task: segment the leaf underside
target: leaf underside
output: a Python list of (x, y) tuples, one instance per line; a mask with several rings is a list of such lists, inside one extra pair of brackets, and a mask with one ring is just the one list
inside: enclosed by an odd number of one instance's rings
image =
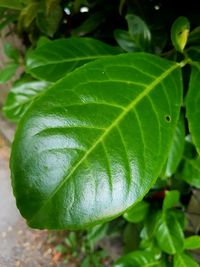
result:
[(79, 229), (105, 221), (118, 216), (135, 203), (142, 199), (155, 181), (165, 163), (179, 115), (182, 93), (182, 84), (179, 64), (168, 61), (149, 54), (141, 53), (120, 55), (96, 61), (79, 68), (57, 83), (43, 94), (31, 107), (22, 119), (17, 131), (12, 149), (11, 163), (12, 183), (18, 207), (22, 215), (26, 218), (29, 225), (34, 228), (65, 229)]

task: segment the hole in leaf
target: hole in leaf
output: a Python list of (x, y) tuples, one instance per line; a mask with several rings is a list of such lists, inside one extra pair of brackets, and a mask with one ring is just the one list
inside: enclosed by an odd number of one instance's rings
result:
[(171, 116), (170, 115), (166, 115), (165, 117), (165, 121), (169, 123), (171, 122)]

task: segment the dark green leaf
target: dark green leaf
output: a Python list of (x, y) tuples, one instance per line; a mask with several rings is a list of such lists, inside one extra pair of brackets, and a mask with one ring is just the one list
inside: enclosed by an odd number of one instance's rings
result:
[(16, 0), (0, 0), (0, 7), (3, 7), (16, 10), (20, 10), (22, 9), (22, 5), (21, 5), (20, 1)]
[(114, 267), (150, 267), (148, 266), (156, 267), (160, 267), (160, 261), (158, 261), (155, 257), (154, 253), (153, 253), (149, 251), (139, 251), (139, 250), (128, 254), (120, 258), (114, 265)]
[(23, 8), (20, 14), (19, 20), (18, 23), (18, 27), (19, 31), (23, 31), (24, 27), (25, 29), (29, 27), (35, 18), (36, 18), (39, 7), (39, 2), (31, 2), (24, 8)]
[(45, 9), (43, 12), (38, 12), (36, 20), (38, 26), (41, 31), (42, 32), (48, 36), (52, 38), (58, 29), (60, 22), (61, 21), (63, 12), (61, 7), (60, 5), (56, 5), (53, 9), (49, 10), (47, 13)]
[(200, 107), (200, 89), (199, 91), (200, 85), (200, 81), (199, 77), (200, 73), (200, 66), (197, 67), (192, 67), (192, 71), (190, 79), (189, 88), (188, 93), (186, 97), (186, 113), (188, 121), (190, 133), (191, 133), (193, 143), (194, 143), (199, 154), (200, 154)]
[(161, 217), (159, 219), (156, 234), (156, 239), (161, 249), (168, 254), (172, 255), (177, 253), (183, 251), (184, 239), (183, 231), (181, 226), (178, 221), (178, 220), (175, 219), (175, 217), (168, 213), (163, 213)]
[(168, 158), (166, 165), (164, 176), (168, 177), (172, 176), (173, 172), (174, 174), (182, 158), (184, 150), (185, 140), (185, 135), (184, 120), (181, 116), (177, 125), (176, 130), (174, 134), (173, 141)]
[(183, 52), (184, 49), (187, 42), (188, 37), (190, 28), (190, 24), (189, 20), (185, 17), (181, 16), (182, 17), (178, 17), (173, 24), (171, 30), (171, 38), (173, 45), (177, 51), (182, 52)]
[(164, 200), (163, 205), (163, 210), (167, 211), (166, 210), (168, 209), (173, 208), (179, 203), (180, 194), (179, 191), (174, 190), (172, 191), (166, 191)]
[(84, 21), (80, 26), (76, 28), (71, 31), (72, 36), (83, 36), (95, 30), (105, 19), (105, 14), (102, 12), (95, 12), (97, 13), (92, 13), (87, 20)]
[(200, 157), (199, 157), (196, 159), (187, 159), (185, 156), (184, 160), (185, 159), (184, 165), (181, 174), (181, 178), (187, 182), (189, 184), (196, 187), (196, 188), (200, 188)]
[(98, 241), (99, 241), (106, 236), (106, 235), (108, 228), (108, 224), (102, 224), (95, 226), (88, 230), (87, 233), (87, 241), (88, 241), (91, 248), (91, 249), (95, 249), (94, 248)]
[(199, 266), (194, 260), (192, 257), (184, 253), (177, 253), (174, 257), (174, 265), (172, 266), (177, 267), (199, 267)]
[(123, 245), (124, 245), (123, 249), (125, 253), (131, 252), (139, 248), (140, 238), (140, 233), (141, 227), (137, 224), (128, 223), (124, 229), (123, 234)]
[(191, 236), (185, 239), (184, 244), (184, 248), (187, 249), (196, 249), (200, 248), (200, 236), (199, 236), (193, 235), (195, 236)]
[(197, 27), (193, 30), (190, 32), (188, 39), (188, 44), (199, 44), (200, 42), (200, 26)]
[(66, 76), (34, 102), (24, 116), (18, 128), (12, 150), (11, 163), (13, 189), (17, 200), (17, 205), (31, 227), (40, 228), (73, 228), (71, 229), (82, 228), (117, 217), (134, 204), (141, 200), (156, 180), (166, 160), (166, 156), (171, 145), (174, 131), (178, 120), (181, 102), (182, 87), (180, 68), (182, 64), (174, 63), (146, 53), (134, 53), (114, 56), (87, 64)]
[(63, 39), (56, 40), (37, 48), (33, 51), (28, 54), (26, 59), (27, 71), (38, 78), (43, 79), (49, 81), (55, 81), (63, 77), (68, 72), (70, 72), (76, 68), (88, 62), (99, 58), (106, 57), (109, 55), (121, 53), (118, 49), (105, 44), (97, 40), (92, 39), (88, 38), (77, 38), (73, 38)]
[(129, 14), (125, 16), (128, 24), (128, 30), (130, 34), (134, 39), (137, 45), (140, 47), (141, 51), (146, 51), (149, 46), (151, 39), (151, 34), (148, 27), (144, 21), (139, 17), (133, 14)]
[(143, 220), (146, 216), (148, 212), (149, 208), (149, 203), (148, 203), (144, 201), (141, 201), (138, 203), (129, 210), (123, 214), (123, 217), (128, 221), (133, 223), (137, 223)]
[(140, 49), (137, 44), (136, 44), (134, 39), (130, 34), (129, 32), (122, 30), (118, 29), (114, 31), (114, 36), (117, 42), (122, 49), (127, 52), (131, 52), (140, 51)]
[(13, 63), (7, 63), (7, 64), (4, 68), (0, 70), (0, 84), (4, 83), (11, 79), (14, 76), (19, 65), (15, 63), (11, 62)]
[(6, 102), (3, 108), (3, 111), (7, 118), (8, 118), (13, 121), (17, 122), (23, 115), (27, 110), (28, 108), (38, 95), (43, 91), (49, 86), (49, 83), (41, 81), (36, 81), (24, 82), (22, 79), (22, 82), (18, 83), (10, 89)]

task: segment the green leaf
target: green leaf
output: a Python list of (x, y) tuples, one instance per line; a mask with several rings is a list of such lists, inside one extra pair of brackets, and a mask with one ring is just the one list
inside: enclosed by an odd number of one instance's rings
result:
[(191, 249), (189, 250), (196, 249), (200, 248), (200, 236), (194, 235), (195, 236), (191, 236), (185, 239), (184, 242), (184, 248), (187, 249)]
[(155, 257), (154, 253), (153, 253), (149, 251), (139, 251), (139, 250), (130, 253), (124, 256), (117, 260), (117, 261), (114, 265), (114, 267), (150, 267), (148, 266), (156, 267), (160, 267), (160, 261), (158, 261)]
[(134, 38), (131, 36), (129, 32), (122, 30), (118, 29), (114, 31), (114, 36), (117, 42), (122, 49), (127, 52), (133, 52), (138, 51), (140, 50), (136, 43), (135, 42)]
[(42, 33), (43, 33), (50, 37), (53, 37), (56, 32), (57, 31), (60, 24), (61, 18), (62, 20), (63, 11), (60, 5), (56, 5), (53, 9), (50, 9), (47, 13), (46, 10), (41, 10), (43, 11), (38, 12), (36, 20), (36, 22), (38, 26)]
[(175, 255), (174, 258), (174, 265), (172, 266), (177, 267), (197, 267), (199, 266), (194, 260), (192, 257), (184, 253), (179, 253)]
[(28, 108), (31, 104), (41, 92), (45, 90), (49, 85), (49, 83), (42, 81), (34, 81), (24, 82), (23, 80), (19, 83), (18, 83), (12, 87), (9, 91), (5, 104), (3, 108), (3, 111), (6, 117), (13, 121), (17, 122), (24, 114), (27, 110)]
[(192, 71), (190, 79), (189, 88), (188, 93), (186, 97), (186, 113), (188, 121), (190, 133), (191, 133), (193, 143), (194, 143), (199, 154), (200, 154), (200, 122), (199, 124), (200, 118), (200, 91), (199, 89), (200, 85), (200, 81), (199, 77), (200, 73), (200, 65), (198, 68), (194, 67), (192, 67)]
[(171, 38), (173, 45), (177, 51), (182, 52), (183, 52), (184, 49), (187, 42), (188, 37), (190, 28), (190, 24), (189, 20), (185, 17), (181, 16), (182, 17), (178, 17), (173, 24), (171, 30)]
[(102, 12), (95, 12), (91, 14), (88, 19), (83, 22), (79, 27), (72, 29), (71, 33), (73, 37), (74, 36), (83, 36), (95, 30), (105, 19), (105, 14)]
[(11, 62), (12, 63), (7, 63), (7, 64), (4, 68), (0, 70), (0, 84), (4, 83), (11, 79), (14, 76), (19, 65), (15, 63)]
[(171, 191), (166, 191), (164, 200), (163, 205), (163, 210), (167, 211), (165, 210), (172, 208), (173, 208), (179, 203), (180, 195), (179, 191), (173, 190)]
[(149, 203), (148, 203), (144, 201), (141, 201), (138, 203), (129, 210), (123, 214), (123, 217), (128, 221), (133, 223), (137, 223), (143, 220), (146, 216), (148, 212), (149, 208)]
[(181, 172), (181, 178), (187, 182), (189, 184), (197, 188), (200, 188), (200, 157), (199, 157), (195, 159), (189, 159), (185, 157), (184, 158), (184, 164), (183, 168)]
[(26, 62), (27, 71), (37, 78), (42, 79), (49, 81), (55, 81), (63, 77), (67, 72), (71, 72), (76, 68), (90, 61), (110, 55), (114, 54), (118, 54), (121, 52), (118, 49), (105, 44), (97, 40), (92, 39), (88, 38), (79, 38), (71, 37), (73, 38), (55, 40), (40, 47), (38, 47), (33, 51), (29, 53), (27, 57)]
[[(120, 55), (102, 59), (85, 65), (68, 75), (53, 86), (34, 102), (20, 122), (12, 149), (11, 164), (13, 190), (17, 201), (17, 205), (31, 227), (58, 229), (68, 228), (73, 229), (82, 228), (109, 220), (120, 215), (133, 205), (140, 201), (152, 186), (159, 174), (166, 160), (166, 156), (169, 150), (179, 115), (180, 107), (182, 101), (181, 64), (168, 61), (146, 53), (121, 54)], [(170, 117), (170, 121), (166, 118)]]
[(190, 32), (188, 39), (188, 44), (194, 44), (198, 45), (200, 42), (200, 26), (197, 27), (193, 30)]
[(21, 5), (20, 1), (16, 0), (0, 0), (0, 7), (3, 7), (16, 10), (20, 10), (22, 9), (22, 5)]
[(18, 63), (20, 54), (18, 49), (14, 48), (10, 43), (5, 43), (4, 46), (4, 52), (6, 55), (8, 57), (13, 60), (17, 63)]
[(177, 125), (176, 130), (174, 134), (173, 141), (170, 151), (167, 161), (166, 165), (165, 170), (164, 176), (167, 177), (173, 176), (171, 175), (174, 174), (182, 158), (184, 150), (185, 140), (185, 132), (184, 121), (183, 117), (181, 117)]
[(136, 43), (141, 49), (143, 51), (145, 51), (149, 46), (151, 39), (151, 34), (148, 27), (144, 21), (139, 17), (133, 14), (129, 14), (125, 16), (128, 24), (128, 30), (130, 34), (134, 39)]
[(23, 8), (20, 14), (18, 24), (18, 29), (19, 31), (23, 31), (24, 27), (25, 29), (29, 28), (34, 19), (36, 18), (39, 7), (39, 2), (31, 2), (24, 8)]
[(181, 226), (174, 216), (169, 213), (163, 213), (161, 217), (159, 219), (156, 234), (156, 239), (158, 243), (158, 244), (163, 251), (168, 254), (173, 255), (179, 252), (183, 251), (184, 239), (183, 231)]

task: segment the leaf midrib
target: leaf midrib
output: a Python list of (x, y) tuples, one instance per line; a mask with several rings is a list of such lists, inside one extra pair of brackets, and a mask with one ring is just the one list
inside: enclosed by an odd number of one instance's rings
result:
[(47, 205), (47, 204), (51, 199), (62, 187), (65, 183), (73, 174), (84, 161), (90, 154), (104, 139), (110, 132), (132, 109), (135, 106), (147, 95), (163, 80), (172, 72), (176, 69), (182, 67), (182, 62), (173, 65), (164, 72), (159, 76), (151, 83), (147, 86), (145, 90), (134, 99), (121, 113), (111, 124), (96, 141), (87, 151), (76, 165), (72, 168), (70, 172), (60, 183), (50, 195), (39, 209), (35, 214), (29, 221), (29, 223), (31, 223), (43, 207)]

